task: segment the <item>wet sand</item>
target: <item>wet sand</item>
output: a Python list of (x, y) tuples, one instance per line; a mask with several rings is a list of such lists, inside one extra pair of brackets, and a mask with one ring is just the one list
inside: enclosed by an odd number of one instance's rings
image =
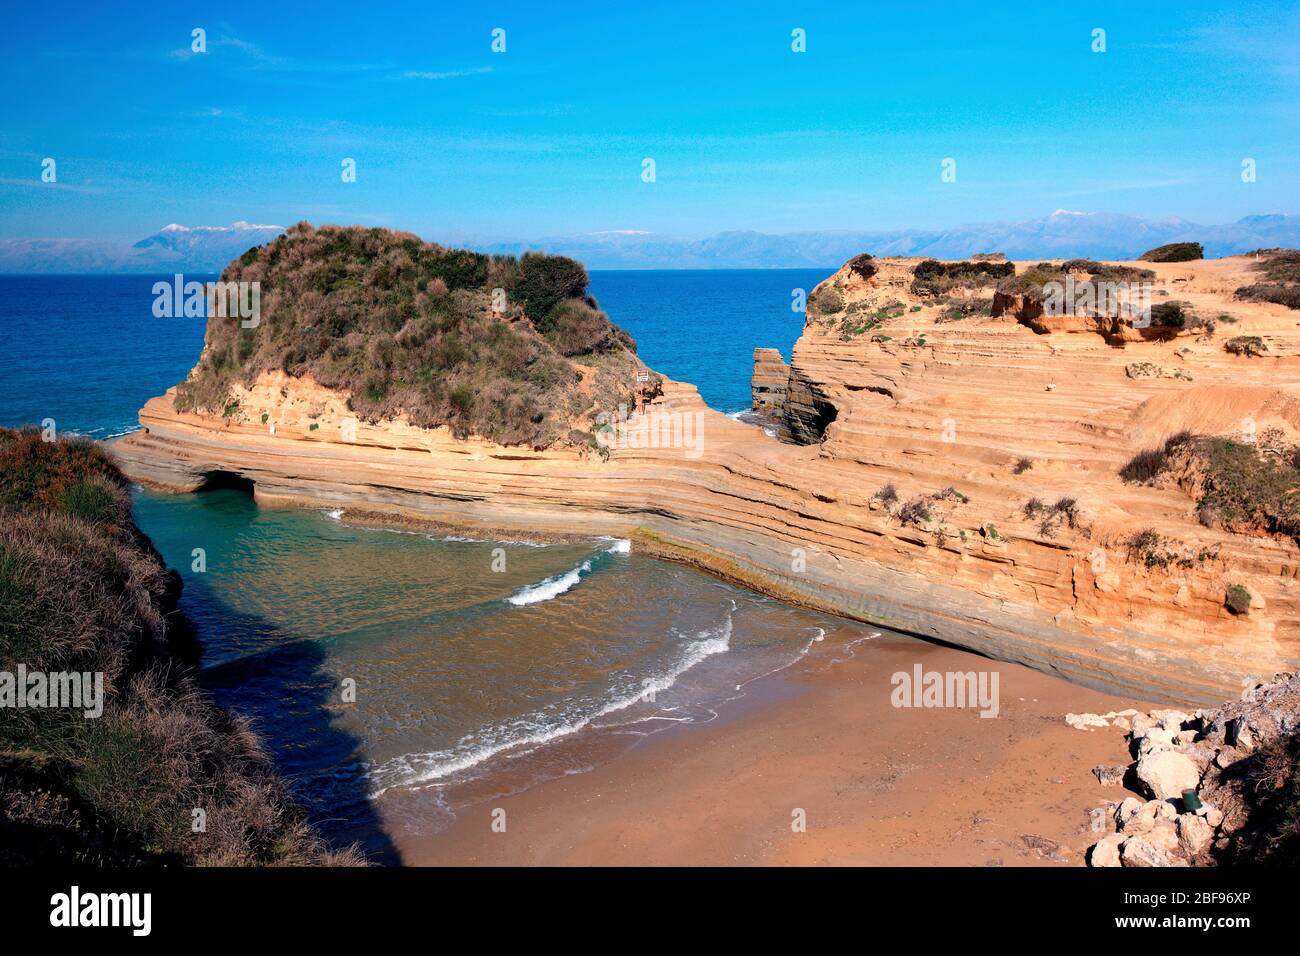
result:
[[(1090, 768), (1127, 760), (1119, 730), (1078, 731), (1063, 722), (1066, 712), (1105, 712), (1148, 704), (1083, 688), (1015, 664), (994, 662), (963, 651), (887, 635), (855, 647), (850, 658), (813, 666), (802, 664), (752, 684), (711, 723), (688, 725), (648, 737), (584, 773), (552, 779), (511, 796), (492, 798), (457, 811), (454, 823), (437, 833), (418, 836), (390, 830), (406, 865), (1081, 865), (1090, 842), (1088, 809), (1127, 794), (1121, 787), (1101, 787)], [(997, 671), (1001, 713), (982, 719), (974, 709), (892, 707), (890, 676), (920, 663), (926, 671)], [(492, 828), (496, 810), (504, 810), (505, 833)], [(792, 829), (797, 809), (807, 818), (804, 833)]]

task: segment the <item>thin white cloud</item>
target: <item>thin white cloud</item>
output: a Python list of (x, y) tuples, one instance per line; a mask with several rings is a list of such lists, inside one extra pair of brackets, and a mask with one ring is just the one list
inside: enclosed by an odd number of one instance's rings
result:
[(45, 182), (37, 178), (0, 177), (0, 184), (33, 189), (40, 189), (96, 195), (100, 195), (109, 191), (106, 187), (74, 184), (59, 182)]
[(429, 71), (408, 71), (402, 74), (402, 78), (436, 81), (489, 73), (494, 71), (492, 67), (480, 67), (465, 70), (433, 72)]

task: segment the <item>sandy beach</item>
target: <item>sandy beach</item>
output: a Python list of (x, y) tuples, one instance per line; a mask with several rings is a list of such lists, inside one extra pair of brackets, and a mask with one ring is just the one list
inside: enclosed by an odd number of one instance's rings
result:
[[(512, 796), (490, 799), (461, 810), (449, 827), (436, 834), (396, 839), (404, 864), (417, 865), (1082, 865), (1090, 839), (1088, 810), (1126, 791), (1100, 786), (1090, 768), (1126, 760), (1122, 735), (1116, 730), (1079, 731), (1064, 723), (1066, 712), (1104, 712), (1143, 703), (1092, 691), (1017, 665), (995, 662), (955, 649), (888, 634), (814, 666), (803, 663), (754, 684), (745, 695), (721, 709), (718, 720), (654, 734), (586, 772), (544, 782)], [(987, 671), (999, 674), (1000, 710), (996, 718), (981, 718), (975, 709), (893, 707), (890, 676), (918, 665), (929, 671)], [(504, 811), (505, 832), (492, 828), (497, 810)], [(792, 828), (799, 809), (807, 822), (803, 833)]]

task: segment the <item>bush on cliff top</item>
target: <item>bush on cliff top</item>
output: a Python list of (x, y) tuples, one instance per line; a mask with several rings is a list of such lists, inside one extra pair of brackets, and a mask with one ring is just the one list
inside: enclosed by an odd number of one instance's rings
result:
[[(82, 441), (44, 442), (37, 431), (0, 429), (0, 671), (103, 673), (103, 715), (88, 720), (81, 709), (47, 707), (0, 710), (0, 865), (88, 863), (98, 865), (214, 864), (223, 865), (360, 862), (354, 853), (330, 854), (291, 801), (248, 725), (219, 712), (192, 678), (198, 651), (184, 620), (175, 612), (180, 583), (133, 524), (126, 481), (101, 449)], [(193, 808), (206, 810), (207, 832), (192, 833)]]
[(1164, 263), (1199, 260), (1205, 258), (1202, 244), (1194, 242), (1178, 242), (1162, 245), (1145, 252), (1139, 257), (1140, 261)]
[(1255, 255), (1264, 257), (1254, 265), (1255, 270), (1263, 273), (1263, 281), (1239, 288), (1235, 291), (1235, 297), (1242, 300), (1269, 302), (1282, 305), (1292, 309), (1300, 309), (1300, 250), (1280, 249), (1258, 250)]
[(851, 271), (863, 279), (869, 279), (877, 273), (878, 269), (874, 262), (872, 255), (864, 253), (856, 256), (849, 260), (847, 264)]
[[(460, 438), (474, 433), (502, 443), (546, 447), (583, 424), (582, 415), (594, 408), (609, 410), (630, 399), (638, 367), (631, 338), (611, 323), (586, 293), (587, 271), (572, 259), (529, 253), (519, 259), (441, 248), (410, 234), (381, 229), (321, 227), (300, 223), (266, 246), (250, 251), (226, 268), (221, 281), (260, 283), (261, 319), (257, 328), (241, 328), (238, 319), (210, 318), (202, 358), (177, 393), (177, 408), (217, 413), (229, 407), (233, 385), (252, 385), (261, 373), (281, 370), (297, 378), (309, 374), (322, 386), (349, 393), (358, 418), (372, 423), (404, 413), (418, 427), (448, 426)], [(579, 390), (574, 356), (597, 370)]]
[(914, 278), (911, 288), (915, 295), (938, 295), (956, 288), (972, 288), (990, 285), (1003, 278), (1014, 275), (1015, 268), (1013, 263), (987, 260), (949, 262), (927, 259), (917, 265), (913, 271)]

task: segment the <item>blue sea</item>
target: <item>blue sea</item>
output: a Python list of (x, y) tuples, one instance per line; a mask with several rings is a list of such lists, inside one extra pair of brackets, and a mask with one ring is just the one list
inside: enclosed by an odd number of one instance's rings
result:
[[(185, 580), (182, 608), (197, 625), (203, 645), (203, 680), (223, 706), (250, 716), (316, 823), (336, 844), (358, 841), (380, 861), (399, 862), (402, 837), (439, 830), (465, 805), (558, 775), (581, 772), (647, 733), (714, 718), (717, 706), (758, 677), (863, 635), (854, 626), (723, 584), (696, 571), (639, 555), (624, 541), (602, 539), (559, 545), (526, 540), (485, 541), (357, 526), (337, 511), (262, 509), (243, 490), (223, 489), (182, 496), (138, 491), (136, 521)], [(152, 285), (164, 276), (0, 277), (0, 426), (54, 422), (57, 430), (110, 439), (135, 428), (138, 407), (184, 378), (203, 348), (203, 320), (152, 316)], [(591, 290), (614, 321), (632, 333), (648, 366), (698, 386), (706, 402), (725, 413), (747, 409), (753, 348), (778, 347), (787, 358), (803, 321), (790, 307), (792, 288), (810, 289), (833, 270), (593, 272)], [(491, 571), (493, 548), (506, 548), (506, 571)], [(203, 548), (205, 568), (195, 568), (195, 548)]]

